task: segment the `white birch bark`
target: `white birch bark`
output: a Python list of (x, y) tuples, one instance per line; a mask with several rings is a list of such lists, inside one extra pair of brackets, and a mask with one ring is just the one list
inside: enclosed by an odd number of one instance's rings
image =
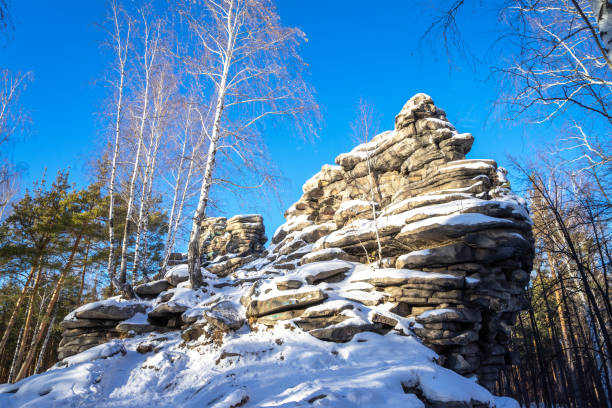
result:
[(215, 164), (217, 151), (220, 135), (220, 129), (223, 111), (225, 106), (225, 101), (227, 82), (230, 68), (232, 64), (237, 24), (235, 5), (234, 0), (230, 0), (227, 12), (226, 24), (227, 36), (227, 42), (224, 50), (219, 50), (222, 61), (222, 71), (220, 80), (218, 84), (213, 124), (207, 156), (203, 180), (201, 185), (198, 203), (193, 219), (192, 228), (189, 240), (188, 249), (188, 266), (191, 284), (195, 288), (202, 286), (200, 251), (199, 244), (201, 223), (205, 217)]
[[(180, 215), (174, 214), (180, 212), (177, 207), (179, 203), (179, 193), (182, 181), (183, 169), (186, 158), (187, 146), (190, 138), (189, 137), (191, 125), (192, 103), (189, 101), (187, 108), (187, 113), (183, 130), (183, 140), (181, 144), (181, 150), (179, 162), (177, 168), (177, 174), (173, 189), (173, 198), (168, 223), (168, 230), (166, 236), (164, 254), (161, 267), (161, 274), (163, 275), (166, 270), (170, 255), (174, 246), (174, 239), (175, 229), (179, 222), (175, 222), (175, 217), (180, 221)], [(193, 165), (189, 165), (188, 177), (190, 176), (190, 171)], [(188, 186), (189, 182), (189, 177), (188, 178), (185, 185)], [(180, 203), (181, 205), (185, 202), (181, 199)], [(193, 156), (190, 162), (193, 163)]]
[(121, 122), (123, 110), (123, 97), (125, 82), (126, 66), (131, 25), (128, 19), (125, 41), (122, 41), (121, 30), (118, 13), (119, 13), (117, 4), (114, 1), (111, 5), (113, 15), (115, 50), (117, 54), (117, 58), (119, 74), (119, 83), (117, 89), (117, 102), (115, 116), (115, 121), (113, 151), (111, 165), (111, 171), (109, 183), (109, 209), (108, 220), (109, 242), (109, 253), (107, 265), (107, 269), (111, 282), (114, 278), (114, 268), (115, 246), (114, 226), (115, 216), (114, 210), (115, 188), (115, 183), (117, 171), (117, 161), (119, 153)]
[[(150, 122), (150, 134), (149, 147), (147, 151), (147, 156), (138, 219), (138, 227), (134, 252), (133, 273), (133, 281), (136, 281), (137, 276), (139, 269), (146, 271), (146, 264), (140, 269), (140, 259), (144, 253), (143, 261), (146, 261), (146, 257), (148, 249), (148, 229), (153, 188), (157, 167), (159, 151), (162, 139), (162, 137), (165, 133), (166, 116), (170, 109), (170, 105), (172, 93), (170, 66), (166, 63), (157, 69), (154, 82), (152, 104), (153, 104), (152, 119)], [(144, 251), (140, 250), (142, 245)], [(158, 24), (158, 32), (160, 27)]]
[[(19, 353), (15, 352), (12, 360), (8, 378), (8, 383), (12, 383), (15, 373), (17, 362), (17, 358), (18, 354)], [(15, 350), (19, 349), (23, 340), (23, 336), (25, 329), (25, 324), (21, 329), (17, 341)]]
[[(305, 39), (303, 33), (297, 29), (282, 27), (271, 0), (226, 0), (219, 2), (211, 0), (183, 1), (183, 7), (180, 11), (197, 41), (199, 54), (188, 68), (195, 78), (204, 77), (214, 86), (213, 97), (204, 97), (210, 103), (213, 118), (208, 131), (208, 147), (197, 207), (194, 213), (188, 248), (188, 261), (190, 277), (193, 287), (200, 287), (200, 225), (205, 217), (217, 162), (218, 153), (222, 150), (236, 156), (242, 167), (257, 171), (251, 159), (262, 149), (255, 147), (262, 143), (257, 125), (265, 118), (272, 117), (289, 116), (298, 122), (308, 112), (318, 112), (311, 90), (299, 75), (305, 65), (299, 57), (297, 50), (300, 40)], [(263, 185), (270, 177), (263, 173)], [(228, 184), (239, 187), (237, 183), (227, 180)], [(237, 168), (235, 173), (239, 173), (243, 168)]]
[(129, 225), (133, 218), (134, 206), (134, 193), (140, 162), (140, 158), (144, 140), (145, 127), (148, 116), (148, 109), (150, 85), (153, 64), (155, 63), (158, 51), (159, 37), (159, 30), (156, 34), (156, 38), (150, 39), (151, 34), (147, 19), (143, 11), (142, 15), (144, 27), (143, 38), (144, 51), (143, 49), (144, 89), (142, 95), (142, 108), (137, 135), (137, 148), (128, 189), (127, 206), (121, 256), (119, 283), (124, 286), (127, 282), (127, 257), (129, 237)]
[(44, 358), (44, 355), (46, 351), (57, 316), (57, 305), (56, 303), (54, 310), (51, 321), (47, 329), (46, 335), (39, 354), (34, 371), (34, 375), (40, 372), (41, 365)]

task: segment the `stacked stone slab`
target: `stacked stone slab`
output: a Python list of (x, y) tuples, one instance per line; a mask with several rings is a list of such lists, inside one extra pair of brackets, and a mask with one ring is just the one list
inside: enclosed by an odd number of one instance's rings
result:
[(248, 255), (261, 253), (264, 249), (264, 245), (267, 240), (263, 223), (263, 217), (260, 215), (237, 215), (227, 219), (224, 217), (216, 217), (206, 218), (201, 225), (201, 233), (200, 244), (201, 252), (206, 255), (208, 259), (214, 259), (215, 257), (230, 254)]
[[(394, 130), (379, 134), (371, 140), (336, 158), (337, 165), (324, 165), (318, 173), (304, 184), (302, 197), (285, 212), (286, 222), (274, 234), (267, 259), (271, 268), (286, 274), (294, 273), (301, 265), (333, 259), (356, 261), (405, 270), (419, 271), (422, 275), (359, 277), (362, 287), (344, 295), (366, 305), (389, 304), (393, 314), (415, 318), (414, 331), (424, 342), (443, 356), (446, 366), (466, 375), (477, 374), (480, 383), (492, 389), (500, 368), (511, 361), (506, 345), (517, 314), (523, 307), (521, 294), (529, 278), (533, 256), (533, 241), (529, 216), (524, 201), (510, 191), (505, 171), (492, 160), (465, 160), (474, 140), (471, 134), (460, 134), (428, 95), (418, 94), (409, 100), (396, 117)], [(301, 315), (307, 308), (295, 307), (272, 316), (254, 315), (267, 322)], [(294, 291), (297, 283), (284, 281), (280, 286)], [(381, 330), (380, 324), (372, 329)]]
[[(182, 324), (180, 316), (187, 308), (172, 301), (176, 287), (166, 279), (162, 279), (135, 286), (134, 291), (138, 298), (133, 300), (125, 300), (114, 298), (84, 305), (68, 315), (60, 324), (63, 330), (58, 352), (58, 359), (63, 359), (104, 343), (114, 338), (124, 337), (151, 332), (163, 332), (180, 328)], [(138, 313), (143, 314), (142, 319), (136, 321), (130, 320)], [(171, 280), (180, 285), (180, 281)]]
[(100, 302), (86, 305), (67, 316), (60, 324), (63, 330), (62, 335), (58, 350), (58, 357), (60, 360), (101, 344), (105, 343), (111, 339), (119, 337), (121, 333), (117, 328), (121, 321), (129, 319), (137, 313), (142, 313), (146, 311), (146, 305), (135, 302)]
[(240, 266), (252, 260), (264, 251), (264, 245), (267, 241), (262, 215), (237, 215), (227, 219), (223, 217), (211, 217), (204, 220), (201, 225), (200, 245), (201, 251), (207, 261), (204, 265), (211, 272), (219, 276), (227, 276)]
[[(113, 303), (112, 307), (104, 303), (86, 305), (86, 310), (78, 309), (60, 324), (63, 329), (62, 338), (58, 351), (60, 360), (106, 342), (113, 338), (156, 331), (161, 332), (180, 329), (185, 324), (181, 317), (188, 307), (173, 300), (176, 287), (189, 279), (187, 275), (174, 275), (171, 269), (166, 278), (135, 286), (133, 291), (143, 302), (134, 304), (129, 302)], [(261, 215), (238, 215), (231, 218), (206, 218), (202, 224), (201, 246), (202, 252), (209, 260), (203, 264), (210, 272), (220, 276), (226, 276), (243, 264), (252, 260), (264, 250), (263, 246), (267, 240)], [(177, 266), (186, 262), (183, 254), (172, 254), (170, 266)], [(125, 322), (137, 313), (146, 313), (146, 320), (138, 322)]]

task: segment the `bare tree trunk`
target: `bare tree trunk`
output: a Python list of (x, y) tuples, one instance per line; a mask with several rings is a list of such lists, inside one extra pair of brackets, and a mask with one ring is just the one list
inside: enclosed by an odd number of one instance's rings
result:
[(205, 217), (216, 159), (216, 155), (221, 134), (220, 126), (224, 107), (227, 82), (230, 66), (232, 65), (233, 51), (235, 40), (235, 29), (233, 20), (235, 11), (234, 6), (234, 1), (231, 0), (227, 18), (228, 40), (225, 51), (225, 55), (221, 77), (218, 88), (215, 109), (212, 132), (209, 145), (204, 175), (201, 186), (198, 204), (193, 219), (192, 228), (189, 240), (188, 251), (188, 267), (190, 279), (193, 288), (198, 288), (202, 286), (203, 282), (201, 274), (201, 265), (199, 241), (201, 233), (201, 224)]
[(140, 246), (142, 233), (144, 210), (146, 203), (145, 196), (148, 182), (149, 182), (148, 176), (149, 166), (149, 158), (148, 156), (145, 162), (145, 173), (143, 177), (143, 181), (141, 193), (141, 201), (139, 207), (139, 211), (136, 224), (137, 224), (136, 231), (136, 240), (134, 246), (134, 253), (132, 269), (132, 283), (135, 285), (138, 279), (139, 264)]
[[(138, 139), (137, 153), (136, 153), (134, 165), (129, 185), (128, 197), (123, 239), (122, 243), (121, 258), (119, 276), (119, 284), (123, 286), (127, 284), (127, 258), (129, 235), (129, 225), (132, 220), (134, 208), (134, 191), (138, 170), (142, 145), (142, 133), (141, 133)], [(143, 113), (141, 132), (142, 132), (144, 126), (144, 112), (146, 109), (146, 101)]]
[[(180, 226), (183, 215), (183, 212), (187, 198), (187, 194), (189, 190), (191, 178), (193, 173), (194, 166), (195, 160), (194, 156), (198, 149), (194, 149), (192, 153), (185, 182), (178, 207), (178, 212), (175, 218), (173, 227), (168, 246), (169, 250), (173, 249), (175, 242), (177, 233)], [(167, 267), (168, 260), (170, 253), (168, 251), (165, 261), (165, 266)]]
[[(8, 377), (7, 382), (9, 383), (13, 383), (14, 371), (15, 373), (17, 362), (17, 353), (14, 353), (10, 368)], [(22, 326), (16, 345), (16, 349), (19, 349), (23, 340), (23, 337), (25, 326)]]
[[(554, 378), (553, 384), (561, 384), (562, 390), (562, 397), (565, 398), (565, 403), (569, 403), (568, 399), (570, 395), (568, 391), (569, 384), (567, 378), (566, 354), (562, 344), (559, 346), (559, 337), (554, 322), (552, 310), (548, 298), (548, 293), (545, 286), (541, 271), (538, 271), (537, 275), (539, 279), (542, 290), (542, 294), (545, 306), (546, 313), (547, 327), (549, 334), (555, 352), (556, 360), (556, 368), (553, 366), (551, 370)], [(577, 391), (577, 386), (573, 388)], [(582, 406), (582, 401), (578, 405)]]
[(88, 258), (91, 242), (92, 241), (88, 241), (86, 247), (81, 274), (79, 289), (78, 295), (77, 298), (77, 305), (80, 306), (82, 301), (82, 297), (84, 289), (84, 282), (87, 268)]
[[(164, 255), (161, 267), (161, 275), (165, 273), (172, 248), (174, 247), (175, 221), (175, 216), (180, 221), (180, 212), (177, 207), (183, 172), (183, 168), (185, 160), (186, 150), (189, 138), (189, 130), (191, 123), (191, 115), (192, 107), (190, 102), (184, 128), (184, 138), (181, 149), (181, 154), (177, 170), (177, 176), (173, 191), (173, 198), (169, 217), (168, 226), (164, 250)], [(192, 156), (188, 172), (188, 177), (186, 183), (188, 186), (193, 160)], [(184, 201), (185, 200), (181, 200), (181, 206)], [(179, 213), (179, 215), (175, 215), (175, 212)]]
[(16, 382), (25, 377), (29, 368), (33, 362), (37, 348), (43, 336), (46, 332), (49, 324), (49, 321), (54, 309), (66, 277), (72, 266), (75, 254), (78, 250), (82, 236), (79, 234), (76, 238), (67, 263), (61, 273), (50, 300), (43, 318), (25, 359), (17, 375)]
[(372, 210), (372, 216), (373, 218), (377, 244), (378, 248), (378, 266), (382, 268), (382, 250), (380, 238), (378, 228), (378, 221), (376, 211), (375, 192), (375, 188), (374, 177), (372, 172), (371, 159), (371, 155), (368, 149), (367, 155), (367, 159), (368, 175), (370, 195), (370, 199)]
[(21, 364), (25, 355), (25, 347), (28, 342), (30, 327), (32, 324), (32, 320), (34, 305), (34, 299), (37, 293), (41, 278), (43, 269), (42, 264), (38, 264), (37, 273), (32, 290), (30, 296), (30, 300), (25, 322), (24, 325), (24, 331), (21, 344), (16, 354), (16, 369), (20, 371)]
[(41, 366), (44, 358), (51, 335), (57, 316), (57, 304), (56, 304), (49, 327), (47, 328), (47, 332), (36, 363), (34, 370), (34, 374), (40, 373)]
[[(133, 281), (135, 282), (138, 274), (140, 258), (140, 245), (141, 239), (144, 233), (144, 246), (148, 247), (147, 239), (148, 223), (150, 203), (153, 188), (153, 184), (162, 132), (158, 128), (163, 109), (158, 95), (154, 102), (155, 110), (154, 115), (155, 115), (151, 129), (150, 148), (147, 157), (138, 218), (138, 226), (134, 251), (133, 274)], [(157, 91), (163, 94), (163, 73), (159, 79), (162, 83), (157, 85), (162, 88)]]
[(133, 168), (128, 190), (126, 218), (122, 247), (119, 282), (122, 286), (123, 292), (131, 292), (131, 290), (125, 286), (127, 282), (127, 258), (129, 235), (129, 224), (133, 218), (134, 204), (134, 192), (140, 161), (140, 157), (143, 146), (143, 142), (146, 122), (148, 115), (149, 94), (151, 83), (152, 67), (155, 62), (158, 50), (159, 32), (158, 28), (155, 39), (150, 39), (151, 32), (146, 20), (147, 18), (143, 10), (142, 17), (145, 25), (144, 38), (143, 62), (144, 74), (144, 90), (142, 96), (142, 109), (139, 128), (137, 135), (137, 149)]
[(114, 1), (111, 6), (113, 14), (113, 20), (115, 31), (115, 43), (119, 66), (119, 84), (117, 89), (118, 93), (115, 121), (115, 134), (112, 159), (110, 180), (109, 183), (109, 211), (108, 220), (109, 242), (109, 254), (107, 266), (107, 270), (111, 281), (115, 278), (114, 274), (115, 242), (114, 230), (115, 218), (114, 208), (115, 190), (115, 184), (117, 169), (117, 160), (119, 153), (120, 135), (121, 123), (123, 108), (123, 97), (125, 78), (125, 71), (131, 27), (130, 23), (128, 22), (127, 32), (124, 45), (122, 45), (121, 34), (121, 29), (119, 25), (119, 20), (117, 4)]
[(534, 314), (533, 309), (530, 304), (528, 310), (529, 318), (531, 327), (534, 334), (534, 339), (536, 354), (537, 355), (543, 382), (543, 389), (544, 401), (547, 407), (552, 407), (553, 405), (552, 395), (553, 395), (551, 387), (547, 369), (542, 352), (543, 351), (539, 334), (536, 323)]
[[(37, 267), (37, 264), (33, 264), (31, 268), (23, 288), (17, 301), (7, 325), (4, 331), (2, 338), (0, 342), (0, 350), (4, 351), (14, 325), (17, 319), (18, 314), (22, 304), (25, 298), (30, 284), (34, 276), (34, 273)], [(39, 262), (40, 264), (40, 257)]]

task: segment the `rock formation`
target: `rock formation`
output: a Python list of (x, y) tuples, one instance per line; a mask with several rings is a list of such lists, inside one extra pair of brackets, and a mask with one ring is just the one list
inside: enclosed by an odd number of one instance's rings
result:
[[(413, 331), (428, 345), (444, 357), (446, 366), (464, 375), (477, 374), (480, 383), (492, 390), (500, 367), (512, 361), (506, 347), (517, 312), (523, 307), (521, 294), (528, 281), (533, 259), (533, 241), (529, 216), (523, 200), (510, 191), (505, 170), (491, 160), (465, 160), (473, 142), (472, 135), (459, 133), (446, 119), (445, 112), (436, 107), (428, 95), (418, 94), (407, 102), (395, 120), (395, 130), (379, 134), (371, 140), (336, 158), (337, 166), (326, 165), (303, 186), (303, 196), (285, 212), (287, 221), (274, 234), (267, 259), (270, 263), (268, 268), (289, 277), (275, 278), (278, 288), (297, 288), (300, 282), (311, 284), (348, 280), (349, 285), (342, 297), (367, 305), (388, 305), (390, 313), (415, 319)], [(317, 336), (331, 341), (345, 341), (357, 330), (383, 330), (385, 322), (381, 321), (339, 332), (320, 328), (337, 323), (339, 319), (319, 318), (313, 327), (311, 316), (296, 319), (296, 324)], [(347, 278), (343, 275), (349, 268), (334, 267), (330, 271), (314, 266), (323, 261), (336, 260), (370, 262), (382, 258), (379, 267)], [(283, 316), (294, 318), (306, 311), (311, 298), (321, 299), (325, 292), (304, 292), (305, 303)], [(256, 299), (247, 305), (247, 314), (266, 319)], [(376, 203), (370, 202), (372, 185)], [(383, 254), (377, 254), (379, 240)], [(318, 275), (312, 276), (309, 271), (317, 271)], [(385, 327), (395, 326), (391, 320)]]
[(223, 217), (204, 219), (201, 225), (202, 229), (200, 240), (201, 253), (205, 259), (203, 265), (209, 271), (220, 277), (226, 276), (242, 265), (253, 260), (264, 251), (264, 245), (267, 241), (262, 215), (237, 215), (227, 219)]
[[(176, 266), (163, 279), (134, 288), (142, 300), (128, 301), (114, 300), (88, 305), (72, 313), (63, 323), (62, 358), (119, 335), (130, 336), (152, 331), (181, 330), (185, 345), (203, 338), (222, 345), (225, 333), (236, 331), (246, 322), (253, 331), (282, 326), (305, 332), (325, 342), (350, 342), (357, 333), (372, 332), (382, 335), (416, 336), (439, 355), (437, 362), (465, 376), (476, 376), (479, 383), (492, 391), (500, 368), (513, 361), (506, 347), (517, 313), (523, 308), (522, 293), (528, 281), (534, 255), (531, 223), (524, 200), (511, 193), (505, 171), (492, 160), (465, 160), (474, 138), (457, 132), (429, 96), (420, 93), (409, 100), (395, 119), (395, 130), (382, 133), (336, 158), (336, 165), (328, 165), (304, 184), (302, 197), (285, 212), (286, 222), (277, 229), (266, 251), (262, 216), (248, 215), (204, 220), (201, 244), (207, 254), (202, 273), (206, 286), (197, 290), (190, 289), (185, 266)], [(406, 385), (405, 392), (419, 396), (423, 390)], [(423, 396), (429, 405), (436, 406), (432, 396)], [(460, 406), (481, 406), (476, 402)]]

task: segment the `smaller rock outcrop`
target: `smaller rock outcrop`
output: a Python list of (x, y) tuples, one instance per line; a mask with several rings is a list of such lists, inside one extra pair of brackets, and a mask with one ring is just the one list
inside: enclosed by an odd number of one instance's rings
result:
[(60, 324), (63, 330), (62, 337), (58, 349), (58, 358), (61, 360), (106, 342), (121, 335), (117, 327), (120, 322), (130, 319), (136, 315), (146, 312), (148, 304), (137, 301), (128, 301), (115, 298), (87, 304), (70, 313)]
[(231, 254), (238, 254), (242, 255), (259, 254), (264, 250), (264, 245), (267, 240), (263, 223), (263, 216), (256, 214), (252, 215), (237, 215), (227, 219), (223, 217), (206, 218), (201, 225), (201, 234), (200, 243), (201, 253), (206, 255), (207, 259), (211, 260), (219, 256)]
[(264, 251), (264, 245), (267, 241), (262, 215), (237, 215), (228, 219), (224, 217), (211, 217), (204, 219), (201, 225), (200, 246), (200, 251), (204, 259), (203, 266), (210, 272), (221, 277), (227, 276), (242, 265), (253, 260), (258, 255)]

